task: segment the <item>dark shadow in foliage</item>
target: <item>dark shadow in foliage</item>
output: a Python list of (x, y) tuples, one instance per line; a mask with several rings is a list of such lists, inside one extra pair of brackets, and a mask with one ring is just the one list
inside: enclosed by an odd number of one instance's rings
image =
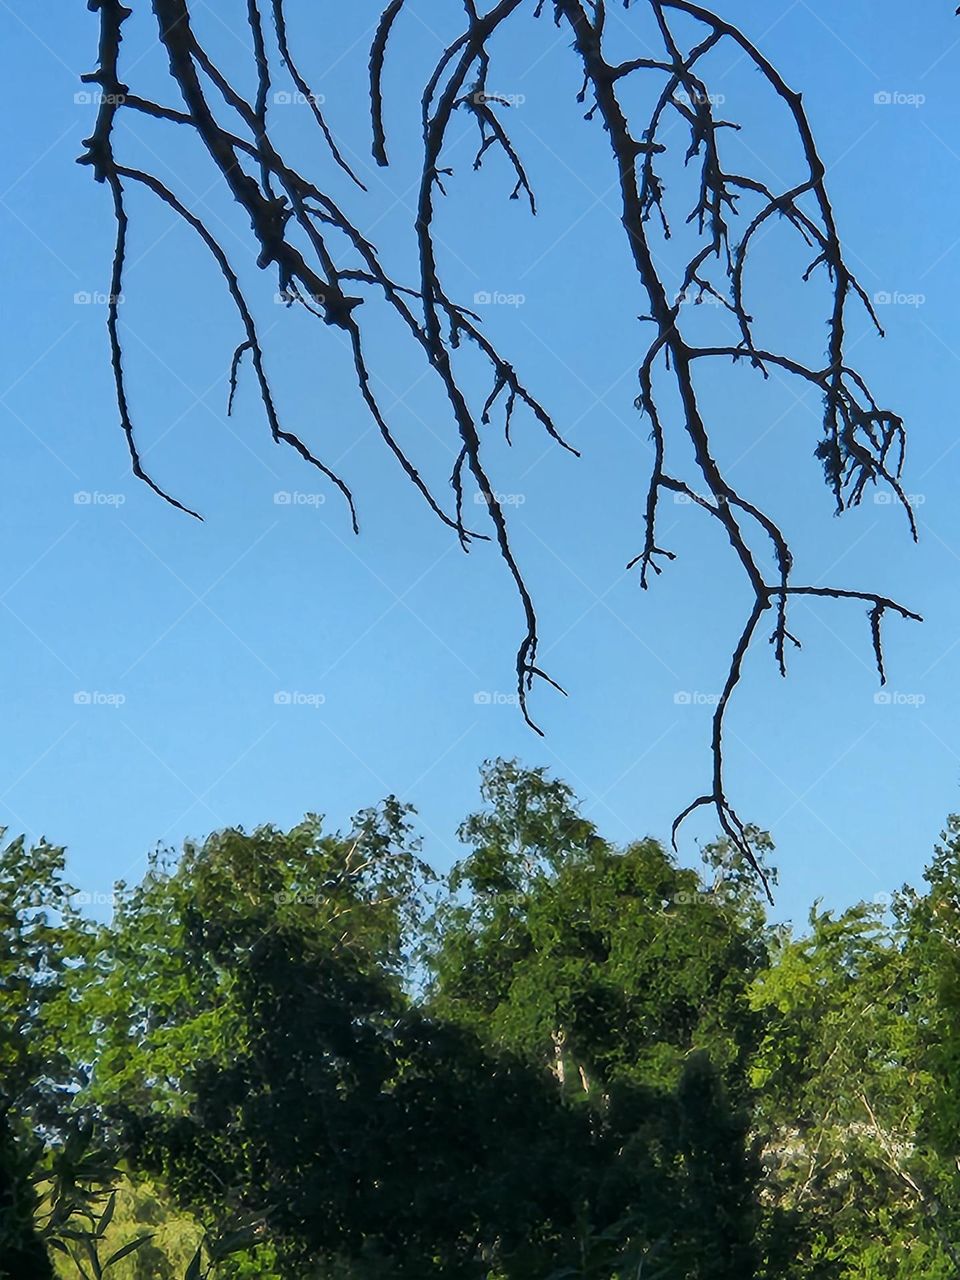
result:
[(485, 1252), (518, 1248), (546, 1222), (556, 1231), (570, 1226), (567, 1151), (589, 1145), (588, 1117), (566, 1112), (547, 1081), (514, 1060), (492, 1061), (468, 1033), (433, 1023), (405, 1007), (393, 991), (343, 958), (305, 954), (300, 937), (274, 932), (254, 945), (238, 978), (254, 1038), (247, 1055), (228, 1068), (199, 1063), (192, 1085), (195, 1100), (186, 1117), (123, 1117), (138, 1160), (164, 1173), (183, 1201), (210, 1204), (239, 1195), (245, 1210), (260, 1214), (290, 1266), (317, 1258), (362, 1258), (373, 1249), (395, 1260), (398, 1275), (455, 1274), (462, 1266), (480, 1265)]
[(15, 1136), (8, 1114), (4, 1110), (0, 1115), (0, 1280), (53, 1280), (53, 1271), (46, 1251), (35, 1230), (34, 1219), (37, 1197), (30, 1177), (35, 1161)]
[(311, 954), (297, 934), (275, 931), (252, 944), (234, 971), (252, 1035), (248, 1052), (231, 1065), (197, 1064), (188, 1114), (175, 1117), (125, 1114), (122, 1124), (136, 1161), (163, 1174), (183, 1204), (203, 1203), (258, 1214), (291, 1274), (310, 1274), (318, 1262), (362, 1264), (372, 1256), (390, 1260), (389, 1274), (399, 1277), (485, 1277), (493, 1266), (509, 1277), (543, 1276), (583, 1260), (585, 1227), (620, 1225), (613, 1251), (647, 1250), (665, 1239), (666, 1274), (693, 1280), (750, 1280), (753, 1168), (745, 1152), (745, 1126), (728, 1112), (719, 1078), (704, 1058), (692, 1058), (677, 1094), (624, 1084), (602, 1105), (569, 1105), (549, 1072), (486, 1049), (470, 1031), (439, 1023), (410, 1008), (388, 985), (363, 972), (349, 957)]

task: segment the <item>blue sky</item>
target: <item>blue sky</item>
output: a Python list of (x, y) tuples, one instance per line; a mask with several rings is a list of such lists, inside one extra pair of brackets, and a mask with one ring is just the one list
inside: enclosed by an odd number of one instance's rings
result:
[[(227, 374), (239, 327), (203, 246), (147, 194), (131, 194), (131, 247), (122, 318), (137, 437), (156, 479), (206, 516), (201, 526), (167, 507), (131, 478), (114, 403), (104, 323), (113, 230), (108, 192), (73, 162), (94, 118), (77, 77), (94, 66), (97, 21), (81, 6), (16, 6), (0, 1), (0, 25), (17, 119), (2, 180), (5, 496), (2, 507), (0, 817), (9, 827), (69, 845), (73, 881), (96, 901), (142, 870), (147, 850), (228, 824), (290, 823), (315, 810), (337, 825), (390, 791), (417, 805), (429, 857), (442, 868), (456, 856), (455, 825), (477, 801), (477, 765), (499, 754), (555, 769), (579, 791), (586, 812), (611, 839), (667, 835), (674, 814), (709, 785), (709, 696), (720, 688), (748, 600), (729, 549), (689, 505), (664, 508), (662, 538), (680, 557), (646, 594), (623, 566), (638, 550), (651, 447), (634, 407), (644, 305), (626, 256), (606, 138), (575, 102), (579, 81), (567, 37), (525, 12), (496, 49), (488, 87), (518, 100), (508, 119), (538, 195), (538, 216), (508, 197), (513, 181), (499, 157), (473, 173), (474, 132), (466, 115), (451, 132), (449, 197), (439, 205), (440, 266), (452, 296), (507, 295), (482, 307), (486, 328), (584, 456), (578, 461), (550, 444), (534, 422), (517, 419), (512, 450), (491, 426), (485, 448), (497, 491), (510, 495), (514, 542), (540, 610), (543, 663), (571, 696), (540, 688), (531, 705), (547, 736), (536, 739), (509, 701), (522, 618), (502, 563), (484, 546), (465, 558), (389, 457), (359, 401), (341, 335), (276, 306), (273, 281), (250, 269), (244, 223), (200, 153), (158, 122), (136, 121), (118, 140), (125, 159), (151, 168), (212, 224), (251, 289), (283, 418), (352, 484), (363, 530), (354, 538), (339, 497), (292, 454), (274, 446), (246, 371), (233, 418), (225, 418)], [(885, 636), (891, 702), (878, 705), (864, 609), (831, 601), (797, 605), (792, 622), (804, 645), (782, 682), (763, 643), (752, 652), (728, 727), (729, 787), (742, 815), (774, 832), (781, 874), (777, 914), (802, 917), (814, 896), (839, 904), (917, 879), (946, 814), (959, 806), (960, 518), (956, 515), (960, 153), (956, 86), (960, 31), (948, 2), (906, 7), (892, 1), (722, 3), (806, 97), (848, 255), (869, 294), (883, 294), (884, 341), (854, 324), (850, 347), (881, 399), (903, 413), (911, 432), (905, 490), (917, 496), (921, 543), (913, 547), (897, 509), (873, 501), (837, 520), (814, 457), (820, 405), (793, 384), (717, 369), (703, 383), (718, 451), (744, 495), (760, 499), (792, 539), (800, 578), (889, 593), (926, 617), (924, 626), (889, 619)], [(290, 26), (333, 129), (371, 189), (366, 197), (339, 181), (302, 105), (275, 104), (276, 135), (372, 230), (394, 275), (414, 283), (419, 92), (458, 15), (429, 0), (413, 0), (397, 31), (386, 83), (391, 169), (371, 165), (363, 79), (377, 4), (289, 3)], [(370, 306), (371, 352), (390, 423), (441, 496), (456, 448), (453, 426), (415, 348)], [(753, 309), (775, 339), (814, 361), (823, 348), (823, 285), (801, 285), (804, 258), (776, 227), (755, 255)], [(731, 143), (759, 177), (788, 186), (799, 161), (786, 121), (731, 50), (713, 56), (710, 81), (745, 128)], [(241, 85), (252, 76), (241, 0), (196, 5), (198, 28)], [(148, 13), (135, 14), (124, 49), (130, 86), (174, 104)], [(650, 53), (642, 8), (609, 10), (624, 58)], [(715, 832), (706, 816), (685, 829), (684, 859)]]

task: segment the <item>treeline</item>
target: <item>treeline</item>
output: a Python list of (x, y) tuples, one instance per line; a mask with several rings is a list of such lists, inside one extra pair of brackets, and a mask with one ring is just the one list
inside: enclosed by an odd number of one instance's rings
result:
[(157, 854), (139, 885), (118, 887), (111, 921), (100, 925), (78, 910), (60, 848), (9, 841), (0, 850), (0, 1272), (6, 1280), (242, 1280), (856, 1280), (945, 1280), (960, 1275), (960, 827), (952, 819), (922, 888), (836, 914), (815, 909), (797, 933), (768, 923), (755, 877), (722, 841), (706, 849), (701, 870), (684, 869), (652, 838), (618, 849), (581, 816), (571, 789), (542, 772), (497, 760), (482, 771), (483, 807), (460, 827), (467, 856), (442, 880), (423, 862), (411, 812), (393, 799), (359, 815), (350, 833), (328, 833), (314, 816), (292, 830), (221, 831), (172, 860)]

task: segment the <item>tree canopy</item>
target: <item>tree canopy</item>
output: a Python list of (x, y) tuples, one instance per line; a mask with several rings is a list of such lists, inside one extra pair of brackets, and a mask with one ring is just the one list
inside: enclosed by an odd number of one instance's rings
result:
[[(464, 858), (442, 878), (423, 861), (413, 812), (390, 797), (338, 833), (314, 815), (292, 829), (223, 830), (173, 856), (155, 854), (140, 884), (118, 887), (114, 918), (97, 924), (72, 911), (61, 850), (7, 843), (1, 880), (8, 944), (0, 989), (7, 1029), (20, 1008), (18, 1053), (4, 1055), (1, 1223), (9, 1278), (107, 1274), (109, 1280), (269, 1277), (620, 1278), (649, 1273), (670, 1280), (942, 1280), (955, 1274), (960, 1198), (955, 1090), (957, 982), (953, 921), (960, 898), (960, 828), (953, 818), (928, 870), (927, 887), (830, 913), (814, 905), (805, 929), (770, 925), (754, 872), (731, 841), (707, 846), (698, 872), (648, 837), (615, 847), (580, 812), (574, 791), (547, 772), (500, 760), (483, 769), (480, 808), (461, 823)], [(769, 839), (750, 833), (772, 879)]]

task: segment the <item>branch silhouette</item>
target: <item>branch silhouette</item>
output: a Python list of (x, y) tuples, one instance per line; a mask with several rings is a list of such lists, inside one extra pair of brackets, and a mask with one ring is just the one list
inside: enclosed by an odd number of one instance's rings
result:
[[(739, 27), (691, 0), (624, 0), (624, 9), (648, 9), (663, 47), (662, 56), (609, 61), (606, 0), (500, 0), (483, 13), (475, 0), (463, 0), (463, 29), (443, 51), (421, 94), (422, 156), (416, 219), (418, 281), (401, 285), (384, 269), (376, 246), (313, 175), (307, 178), (274, 145), (268, 106), (277, 76), (286, 76), (311, 112), (332, 165), (366, 190), (338, 145), (292, 48), (284, 0), (269, 0), (269, 33), (261, 0), (247, 0), (246, 15), (257, 76), (252, 102), (238, 92), (195, 35), (189, 0), (151, 0), (177, 104), (164, 104), (132, 93), (120, 76), (123, 25), (132, 12), (117, 0), (89, 0), (100, 22), (98, 66), (83, 79), (101, 90), (96, 124), (81, 159), (111, 191), (117, 230), (108, 325), (120, 420), (135, 473), (166, 501), (191, 515), (198, 514), (164, 489), (143, 467), (126, 388), (117, 301), (122, 291), (127, 236), (126, 187), (142, 185), (194, 230), (213, 257), (239, 314), (241, 334), (229, 371), (229, 411), (248, 354), (272, 436), (319, 470), (343, 495), (354, 531), (360, 527), (351, 488), (294, 433), (284, 428), (269, 384), (260, 337), (238, 276), (208, 223), (147, 169), (115, 158), (116, 120), (121, 111), (139, 112), (193, 133), (248, 218), (258, 267), (274, 274), (282, 298), (346, 334), (359, 392), (387, 447), (428, 506), (468, 552), (474, 539), (492, 538), (515, 585), (525, 626), (515, 661), (522, 716), (537, 733), (528, 698), (536, 679), (561, 687), (538, 663), (539, 627), (533, 598), (511, 542), (507, 517), (486, 466), (480, 429), (498, 409), (508, 441), (515, 412), (525, 408), (554, 441), (572, 453), (553, 417), (484, 334), (478, 315), (448, 296), (441, 279), (434, 226), (437, 203), (453, 173), (443, 162), (451, 125), (458, 113), (471, 115), (478, 129), (477, 170), (491, 151), (501, 151), (515, 178), (510, 197), (537, 209), (532, 181), (509, 131), (510, 102), (487, 89), (492, 49), (524, 20), (554, 23), (566, 36), (583, 81), (577, 98), (603, 127), (620, 195), (621, 222), (653, 332), (639, 361), (636, 407), (649, 421), (655, 456), (645, 496), (642, 546), (627, 568), (637, 567), (644, 589), (676, 557), (658, 541), (660, 506), (665, 494), (681, 496), (716, 522), (739, 563), (753, 598), (712, 719), (712, 783), (676, 819), (673, 835), (695, 809), (712, 807), (723, 831), (763, 877), (747, 828), (729, 799), (724, 763), (725, 720), (748, 654), (769, 610), (775, 662), (785, 676), (787, 645), (800, 646), (788, 625), (789, 603), (799, 595), (866, 604), (870, 641), (881, 684), (886, 678), (881, 626), (887, 613), (919, 621), (918, 615), (880, 593), (793, 582), (793, 553), (774, 519), (733, 485), (714, 454), (711, 422), (694, 374), (701, 361), (743, 362), (766, 380), (773, 369), (817, 389), (823, 400), (823, 432), (815, 448), (838, 513), (859, 504), (870, 485), (886, 484), (902, 507), (914, 540), (917, 526), (901, 481), (906, 441), (902, 419), (879, 403), (846, 356), (849, 307), (862, 306), (882, 337), (874, 308), (844, 256), (816, 142), (801, 98)], [(380, 295), (400, 319), (445, 394), (458, 441), (451, 511), (434, 495), (391, 427), (373, 389), (364, 340), (364, 303)], [(816, 369), (758, 342), (748, 305), (750, 249), (773, 218), (790, 225), (812, 256), (803, 280), (825, 276), (829, 295), (825, 363)], [(722, 137), (742, 126), (719, 117), (708, 79), (709, 54), (729, 44), (756, 70), (769, 96), (785, 105), (802, 158), (801, 173), (784, 191), (726, 165)], [(672, 236), (661, 164), (673, 148), (667, 124), (682, 124), (684, 164), (696, 173), (697, 196), (686, 220), (697, 244), (682, 268), (680, 290), (670, 290), (658, 265), (658, 244)], [(384, 7), (369, 53), (372, 156), (381, 167), (389, 164), (383, 77), (406, 0), (393, 0)], [(736, 342), (702, 347), (690, 341), (682, 307), (708, 299), (735, 318)], [(487, 361), (491, 389), (479, 416), (471, 410), (455, 356), (465, 340)], [(651, 114), (637, 120), (622, 91), (637, 77), (657, 77), (663, 82)], [(462, 516), (467, 482), (471, 480), (491, 522), (489, 535), (468, 529)], [(680, 442), (692, 448), (698, 474), (697, 489), (674, 473), (672, 460)], [(666, 376), (680, 412), (655, 385)], [(773, 551), (774, 575), (760, 567), (765, 551)], [(339, 267), (345, 242), (354, 265)], [(225, 110), (234, 125), (229, 130), (217, 118)]]

